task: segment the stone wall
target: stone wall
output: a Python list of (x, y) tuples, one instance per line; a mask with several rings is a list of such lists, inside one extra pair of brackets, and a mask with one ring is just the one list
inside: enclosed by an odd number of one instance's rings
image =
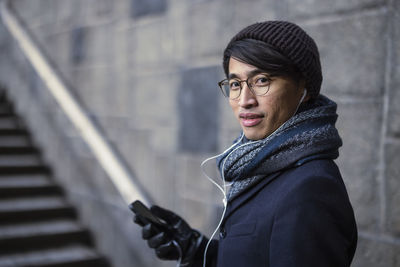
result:
[[(123, 157), (158, 204), (176, 211), (186, 218), (191, 224), (210, 235), (219, 218), (222, 197), (201, 172), (200, 163), (206, 158), (224, 150), (238, 134), (239, 129), (226, 102), (219, 93), (216, 83), (223, 78), (221, 63), (222, 51), (229, 40), (238, 30), (253, 22), (271, 19), (286, 19), (299, 23), (316, 41), (320, 49), (324, 78), (322, 92), (337, 101), (339, 114), (338, 127), (344, 142), (338, 161), (355, 210), (359, 229), (359, 243), (353, 267), (400, 267), (400, 155), (400, 108), (396, 105), (400, 100), (400, 15), (400, 0), (318, 0), (248, 0), (114, 0), (12, 0), (13, 6), (49, 57), (87, 109), (93, 119), (97, 121), (110, 141)], [(21, 113), (25, 114), (27, 121), (54, 168), (60, 182), (67, 186), (71, 200), (79, 205), (82, 219), (94, 229), (101, 249), (110, 255), (117, 266), (125, 267), (131, 262), (139, 262), (137, 266), (174, 266), (170, 263), (161, 264), (143, 245), (136, 228), (130, 224), (129, 212), (89, 150), (60, 110), (39, 79), (1, 25), (0, 30), (0, 81), (7, 86)], [(217, 176), (210, 166), (210, 176)]]

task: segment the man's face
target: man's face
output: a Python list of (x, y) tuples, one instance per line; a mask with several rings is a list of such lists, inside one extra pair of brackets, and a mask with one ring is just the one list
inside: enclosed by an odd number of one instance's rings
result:
[[(230, 104), (235, 116), (239, 122), (246, 138), (253, 140), (263, 139), (272, 133), (278, 128), (294, 114), (302, 96), (304, 87), (302, 83), (296, 83), (290, 79), (281, 77), (272, 77), (269, 90), (265, 95), (259, 96), (255, 96), (248, 87), (246, 83), (242, 83), (242, 90), (239, 98), (233, 100), (229, 100)], [(241, 80), (246, 80), (251, 72), (257, 71), (256, 67), (231, 58), (229, 62), (229, 76), (234, 76)]]

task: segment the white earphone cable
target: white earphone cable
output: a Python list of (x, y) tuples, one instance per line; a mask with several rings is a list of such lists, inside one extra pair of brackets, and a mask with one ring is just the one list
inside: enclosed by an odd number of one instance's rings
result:
[[(216, 228), (213, 232), (207, 243), (203, 256), (203, 267), (206, 267), (206, 257), (209, 246), (214, 237), (218, 231), (223, 221), (227, 208), (227, 201), (226, 184), (224, 172), (225, 166), (226, 161), (234, 151), (244, 146), (256, 143), (261, 141), (264, 139), (249, 142), (241, 145), (232, 150), (225, 158), (222, 164), (221, 170), (222, 182), (223, 182), (222, 186), (220, 185), (206, 173), (204, 167), (207, 162), (220, 156), (224, 154), (242, 141), (244, 137), (244, 133), (243, 132), (238, 141), (225, 150), (221, 153), (212, 157), (206, 159), (200, 164), (202, 173), (206, 176), (208, 180), (212, 183), (221, 191), (223, 195), (223, 199), (222, 201), (224, 206), (222, 214), (219, 222)], [(292, 116), (273, 132), (269, 136), (270, 136), (276, 132), (284, 126), (288, 120), (296, 114), (300, 106), (307, 94), (307, 90), (304, 88), (303, 94)]]
[[(226, 212), (227, 206), (226, 182), (224, 172), (223, 170), (221, 173), (223, 184), (222, 188), (214, 179), (213, 179), (207, 174), (204, 168), (204, 165), (209, 161), (218, 157), (222, 155), (241, 142), (244, 136), (244, 134), (242, 134), (242, 135), (237, 142), (223, 152), (215, 156), (209, 158), (205, 160), (201, 163), (201, 169), (204, 175), (221, 191), (224, 197), (222, 201), (223, 201), (224, 206), (222, 214), (219, 222), (216, 228), (213, 232), (207, 243), (203, 256), (203, 267), (207, 266), (206, 265), (206, 257), (209, 246), (212, 240), (218, 231), (223, 221)], [(237, 147), (229, 153), (222, 163), (222, 168), (220, 169), (224, 170), (225, 164), (230, 155), (238, 149), (244, 146), (258, 142), (262, 141), (260, 140), (256, 140), (258, 141), (254, 141), (243, 144)]]

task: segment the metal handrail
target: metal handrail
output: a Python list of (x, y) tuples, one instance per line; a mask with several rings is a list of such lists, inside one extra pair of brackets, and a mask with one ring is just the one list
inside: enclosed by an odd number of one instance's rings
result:
[(48, 89), (72, 123), (78, 130), (82, 137), (86, 142), (96, 158), (104, 169), (126, 203), (130, 203), (134, 200), (139, 199), (147, 204), (151, 203), (149, 196), (139, 185), (130, 170), (113, 149), (95, 123), (90, 119), (85, 110), (59, 75), (51, 65), (34, 40), (15, 12), (11, 9), (9, 0), (2, 0), (0, 6), (1, 16), (6, 27), (10, 33), (18, 43), (22, 51), (30, 62), (38, 75), (46, 85)]

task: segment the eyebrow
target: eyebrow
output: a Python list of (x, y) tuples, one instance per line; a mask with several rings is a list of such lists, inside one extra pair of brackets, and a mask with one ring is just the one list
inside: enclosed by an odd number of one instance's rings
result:
[[(247, 77), (251, 77), (258, 74), (262, 73), (266, 73), (266, 72), (260, 69), (255, 69), (251, 71), (245, 74), (247, 74)], [(228, 78), (229, 79), (239, 78), (239, 76), (237, 74), (233, 73), (229, 73)]]

